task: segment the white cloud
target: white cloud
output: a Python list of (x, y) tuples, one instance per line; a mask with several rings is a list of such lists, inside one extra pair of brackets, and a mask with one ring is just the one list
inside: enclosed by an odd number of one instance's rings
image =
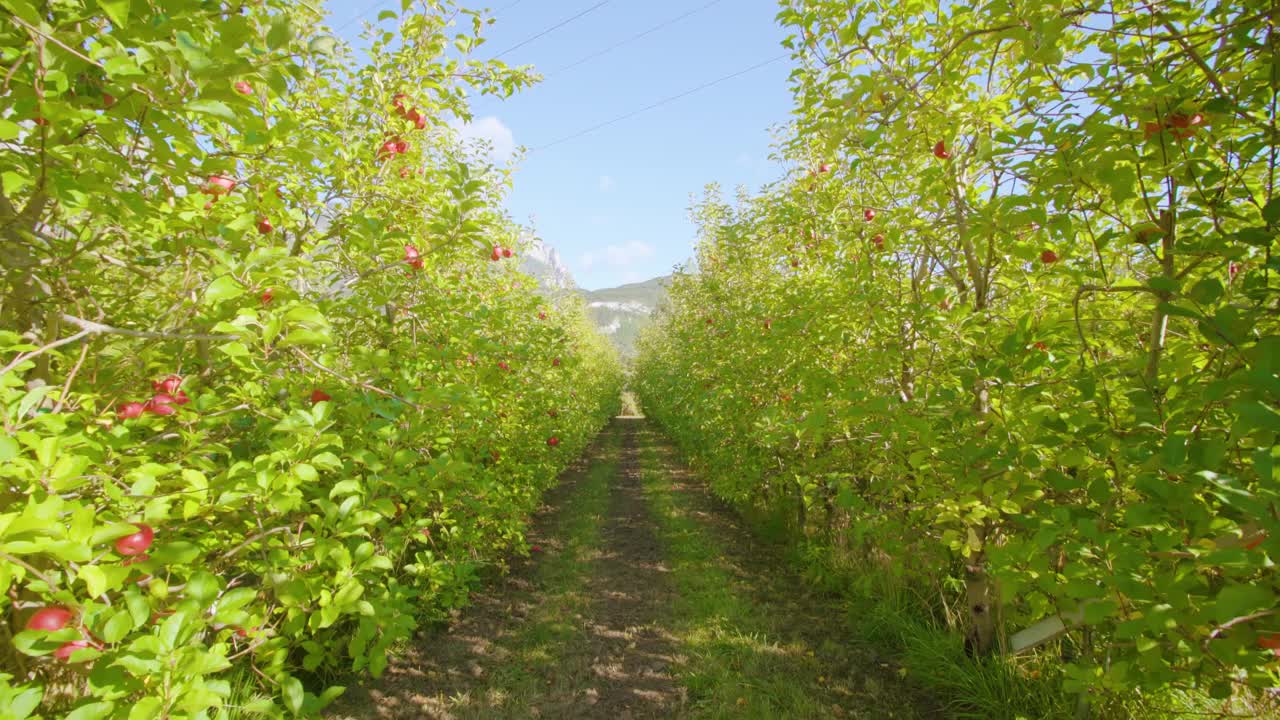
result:
[(579, 263), (584, 271), (589, 270), (598, 264), (603, 264), (609, 267), (622, 267), (630, 265), (639, 260), (651, 257), (655, 251), (654, 247), (641, 241), (632, 241), (619, 245), (610, 245), (598, 251), (586, 253), (580, 256)]
[(490, 144), (489, 158), (495, 162), (507, 160), (514, 151), (516, 146), (511, 129), (495, 116), (486, 116), (475, 119), (472, 123), (465, 123), (455, 118), (449, 125), (457, 132), (463, 141), (482, 140), (486, 141)]
[(615, 182), (611, 176), (603, 175), (599, 179), (598, 184), (601, 192), (610, 192), (615, 186)]

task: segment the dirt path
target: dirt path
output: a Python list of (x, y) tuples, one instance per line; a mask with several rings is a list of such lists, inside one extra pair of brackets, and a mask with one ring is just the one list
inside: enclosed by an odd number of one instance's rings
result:
[(583, 462), (549, 494), (529, 533), (530, 543), (542, 549), (528, 560), (516, 562), (510, 574), (487, 588), (446, 628), (429, 630), (394, 659), (381, 679), (351, 689), (327, 715), (335, 720), (407, 718), (701, 718), (936, 718), (899, 682), (892, 666), (849, 644), (836, 601), (810, 594), (770, 548), (761, 546), (681, 467), (669, 442), (644, 420), (620, 418), (609, 426)]

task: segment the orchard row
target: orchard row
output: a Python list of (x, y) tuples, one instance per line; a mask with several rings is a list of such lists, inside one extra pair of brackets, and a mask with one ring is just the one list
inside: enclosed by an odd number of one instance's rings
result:
[(702, 228), (696, 268), (675, 276), (669, 307), (642, 342), (636, 382), (646, 406), (694, 457), (724, 498), (785, 514), (831, 561), (916, 598), (917, 612), (955, 630), (972, 654), (1032, 655), (1070, 690), (1141, 715), (1132, 704), (1196, 696), (1227, 710), (1254, 697), (1248, 689), (1280, 686), (1280, 581), (1275, 570), (1280, 544), (1280, 286), (1276, 89), (1274, 11), (1263, 2), (1222, 5), (1120, 3), (1093, 10), (1071, 3), (948, 3), (925, 14), (917, 3), (849, 5), (838, 0), (785, 0), (780, 18), (794, 30), (796, 123), (782, 150), (797, 170), (758, 195), (726, 202), (713, 187), (693, 211)]
[(234, 712), (311, 717), (342, 690), (322, 680), (383, 671), (389, 650), (422, 623), (464, 604), (477, 579), (525, 549), (524, 525), (538, 498), (613, 412), (621, 383), (618, 363), (575, 299), (547, 300), (516, 267), (525, 240), (500, 208), (509, 178), (480, 147), (462, 145), (448, 123), (468, 117), (467, 94), (511, 94), (531, 81), (526, 71), (469, 59), (485, 20), (446, 3), (398, 17), (395, 31), (373, 33), (365, 65), (331, 37), (309, 4), (269, 0), (211, 13), (202, 3), (18, 2), (0, 23), (6, 71), (0, 113), (0, 271), (0, 695), (5, 718), (210, 718)]

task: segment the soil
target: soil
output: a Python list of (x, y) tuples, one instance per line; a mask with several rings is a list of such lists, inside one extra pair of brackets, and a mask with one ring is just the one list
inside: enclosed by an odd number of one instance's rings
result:
[[(834, 706), (861, 708), (849, 716), (890, 717), (870, 710), (869, 705), (898, 706), (893, 717), (938, 717), (932, 714), (902, 713), (903, 695), (896, 694), (893, 664), (845, 641), (837, 599), (810, 592), (785, 566), (778, 549), (760, 542), (680, 464), (669, 441), (643, 419), (619, 418), (604, 432), (584, 461), (568, 471), (533, 519), (528, 538), (543, 551), (513, 561), (510, 573), (487, 586), (444, 628), (427, 628), (411, 646), (401, 649), (381, 678), (352, 688), (326, 713), (333, 720), (507, 718), (596, 718), (616, 720), (702, 716), (678, 678), (687, 664), (674, 630), (671, 609), (677, 598), (658, 523), (644, 493), (641, 454), (651, 447), (684, 506), (726, 549), (722, 563), (733, 577), (733, 587), (766, 611), (771, 636), (806, 646), (832, 677), (853, 678), (857, 682), (814, 684), (813, 693)], [(567, 578), (563, 567), (552, 570), (557, 554), (575, 551), (565, 541), (565, 525), (584, 498), (591, 470), (600, 462), (613, 467), (596, 535), (598, 546), (574, 558)]]

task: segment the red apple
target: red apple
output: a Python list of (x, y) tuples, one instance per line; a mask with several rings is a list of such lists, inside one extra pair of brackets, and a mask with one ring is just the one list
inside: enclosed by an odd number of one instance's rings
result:
[(117, 413), (119, 420), (134, 419), (140, 417), (146, 409), (144, 403), (130, 402), (120, 406)]
[(108, 109), (114, 106), (117, 102), (117, 98), (110, 93), (104, 92), (102, 96), (103, 107)]
[(538, 314), (538, 319), (541, 320), (546, 320), (547, 318), (547, 313), (544, 311), (540, 311)]
[(206, 183), (201, 189), (202, 193), (216, 197), (227, 194), (233, 191), (237, 183), (235, 180), (219, 175), (213, 175), (208, 178)]
[(555, 436), (551, 436), (547, 441), (548, 446), (555, 447), (559, 445), (559, 438)]
[(65, 643), (56, 649), (53, 654), (58, 659), (64, 661), (69, 661), (71, 657), (77, 650), (96, 647), (87, 640), (77, 640)]
[(492, 251), (490, 257), (492, 261), (497, 261), (501, 260), (502, 255), (502, 251), (501, 247), (497, 246), (493, 246)]
[(424, 263), (417, 248), (407, 244), (404, 246), (405, 252), (404, 262), (414, 269), (423, 269)]
[(951, 156), (947, 149), (944, 141), (938, 141), (933, 147), (932, 151), (934, 156), (940, 159), (949, 159)]
[(144, 407), (145, 411), (156, 415), (167, 416), (175, 414), (178, 409), (174, 404), (179, 404), (177, 398), (164, 392), (156, 395), (145, 403)]
[(869, 222), (875, 219), (876, 215), (876, 210), (869, 208), (864, 209), (864, 217), (865, 221)]
[(871, 240), (874, 246), (878, 249), (882, 249), (884, 245), (885, 239), (882, 234), (876, 234)]
[(1174, 136), (1180, 139), (1186, 139), (1194, 135), (1199, 127), (1204, 121), (1204, 117), (1201, 113), (1196, 113), (1189, 115), (1179, 113), (1171, 115), (1168, 121), (1168, 125), (1173, 128), (1172, 132)]
[(1269, 632), (1261, 634), (1258, 638), (1257, 643), (1260, 648), (1271, 650), (1274, 655), (1280, 657), (1280, 633)]
[(1049, 249), (1050, 250), (1044, 250), (1040, 255), (1040, 261), (1046, 265), (1052, 264), (1058, 261), (1059, 259), (1058, 255), (1053, 250)]
[(271, 222), (264, 217), (259, 219), (256, 226), (260, 234), (265, 235), (270, 234), (274, 228)]
[(497, 364), (499, 368), (505, 371), (510, 371), (510, 368), (507, 362), (503, 361), (499, 361)]
[(1033, 348), (1039, 351), (1048, 353), (1048, 348), (1044, 342), (1038, 341), (1033, 344)]
[(502, 250), (502, 254), (504, 258), (509, 258), (513, 256), (513, 251), (509, 248), (504, 247)]
[(67, 608), (56, 606), (42, 608), (30, 617), (25, 626), (25, 630), (50, 631), (57, 631), (66, 626), (74, 617), (74, 613)]
[(823, 163), (819, 166), (818, 171), (820, 173), (827, 173), (831, 171), (831, 165), (827, 163)]
[(171, 394), (177, 392), (180, 388), (183, 381), (181, 376), (175, 374), (171, 374), (158, 381), (153, 381), (153, 390), (158, 393), (166, 393)]
[(310, 396), (310, 400), (313, 405), (318, 403), (332, 400), (332, 397), (327, 393), (320, 389), (314, 389)]
[(405, 114), (405, 108), (404, 101), (407, 96), (403, 93), (399, 93), (394, 96), (392, 100), (392, 104), (398, 114)]
[(1243, 269), (1242, 263), (1230, 262), (1228, 267), (1229, 279), (1229, 283), (1234, 281), (1236, 277)]
[(148, 524), (134, 523), (138, 531), (132, 534), (116, 539), (115, 548), (118, 554), (126, 556), (135, 556), (143, 554), (152, 545), (154, 538), (154, 531)]
[(249, 95), (253, 94), (253, 87), (248, 81), (239, 81), (234, 84), (234, 89), (239, 93), (243, 95)]
[(403, 179), (404, 178), (408, 178), (411, 174), (409, 168), (401, 168), (399, 172), (399, 176)]
[(561, 362), (560, 358), (556, 357), (557, 358), (553, 358), (553, 360), (552, 365), (558, 367), (561, 363)]
[(267, 305), (271, 304), (274, 298), (272, 289), (268, 288), (262, 292), (260, 296), (260, 300), (262, 304)]

